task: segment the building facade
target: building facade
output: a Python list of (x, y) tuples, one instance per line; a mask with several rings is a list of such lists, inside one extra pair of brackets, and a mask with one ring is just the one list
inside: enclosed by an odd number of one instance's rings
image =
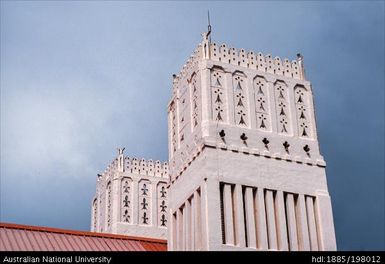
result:
[[(312, 88), (304, 73), (303, 58), (299, 54), (294, 61), (228, 47), (224, 44), (219, 46), (211, 42), (209, 33), (204, 33), (202, 41), (178, 74), (173, 76), (173, 92), (168, 107), (169, 163), (159, 167), (161, 172), (158, 176), (149, 174), (149, 169), (141, 170), (141, 162), (124, 158), (122, 149), (114, 162), (98, 180), (97, 195), (93, 202), (93, 217), (92, 230), (162, 238), (166, 229), (159, 221), (163, 216), (159, 206), (160, 190), (167, 184), (167, 195), (164, 200), (167, 207), (167, 214), (162, 218), (168, 220), (168, 250), (336, 250), (336, 245), (331, 202), (326, 181), (325, 162), (320, 153), (315, 118)], [(144, 210), (141, 206), (143, 179), (152, 187), (151, 219), (147, 224), (143, 222)], [(128, 181), (130, 185), (132, 206), (128, 223), (124, 218), (126, 193), (122, 189)]]

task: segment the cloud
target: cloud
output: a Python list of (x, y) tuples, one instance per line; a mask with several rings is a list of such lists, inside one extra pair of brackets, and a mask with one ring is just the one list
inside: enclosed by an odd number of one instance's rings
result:
[[(293, 59), (298, 51), (303, 53), (308, 77), (312, 83), (315, 96), (318, 132), (321, 144), (321, 150), (328, 164), (327, 173), (333, 204), (339, 249), (384, 249), (383, 233), (384, 211), (384, 172), (383, 167), (384, 151), (384, 74), (384, 24), (384, 3), (321, 3), (211, 2), (204, 6), (194, 2), (146, 3), (128, 2), (7, 2), (1, 2), (1, 153), (0, 220), (75, 229), (88, 229), (90, 220), (90, 202), (95, 189), (95, 174), (103, 170), (116, 154), (116, 147), (125, 146), (128, 156), (167, 160), (167, 119), (166, 108), (171, 92), (171, 75), (179, 71), (200, 40), (200, 33), (206, 29), (207, 6), (210, 10), (213, 28), (213, 40), (233, 46)], [(365, 227), (365, 234), (356, 230)]]

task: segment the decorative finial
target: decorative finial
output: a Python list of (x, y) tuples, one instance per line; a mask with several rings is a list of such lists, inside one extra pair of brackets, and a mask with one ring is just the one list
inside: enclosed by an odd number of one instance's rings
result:
[(201, 34), (203, 37), (203, 41), (209, 44), (211, 43), (211, 29), (210, 18), (209, 9), (207, 15), (208, 23), (208, 31)]
[(124, 172), (125, 168), (124, 167), (124, 158), (123, 153), (125, 149), (124, 147), (122, 148), (117, 148), (118, 152), (118, 158), (117, 156), (118, 164), (118, 171), (123, 172)]
[(125, 149), (124, 147), (122, 148), (117, 148), (118, 152), (118, 155), (123, 155), (123, 153)]
[(298, 63), (300, 70), (300, 78), (303, 80), (305, 80), (305, 76), (304, 61), (303, 56), (299, 53), (297, 53), (297, 57)]
[(209, 9), (207, 15), (208, 21), (208, 31), (201, 34), (203, 38), (201, 45), (202, 45), (203, 57), (204, 59), (208, 59), (210, 58), (210, 54), (211, 36), (211, 29), (210, 18)]

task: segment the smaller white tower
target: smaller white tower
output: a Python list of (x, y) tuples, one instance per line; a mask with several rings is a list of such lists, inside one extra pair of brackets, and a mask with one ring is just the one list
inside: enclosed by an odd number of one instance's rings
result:
[(98, 174), (96, 194), (92, 201), (92, 216), (91, 231), (109, 233), (164, 239), (167, 239), (167, 184), (169, 180), (168, 171), (168, 164), (156, 161), (125, 157), (124, 152), (125, 148), (118, 148), (118, 155), (102, 174)]

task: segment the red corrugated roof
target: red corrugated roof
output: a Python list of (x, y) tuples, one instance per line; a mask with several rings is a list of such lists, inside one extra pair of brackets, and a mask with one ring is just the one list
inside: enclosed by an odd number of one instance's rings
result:
[(0, 251), (167, 251), (167, 241), (165, 240), (109, 234), (69, 230), (36, 226), (31, 226), (6, 223), (0, 223)]

